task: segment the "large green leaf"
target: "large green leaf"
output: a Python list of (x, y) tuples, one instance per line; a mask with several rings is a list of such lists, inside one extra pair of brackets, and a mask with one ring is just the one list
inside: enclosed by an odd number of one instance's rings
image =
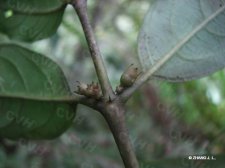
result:
[(212, 73), (224, 67), (225, 65), (225, 21), (224, 0), (154, 0), (152, 3), (148, 13), (145, 18), (143, 26), (139, 36), (139, 56), (144, 69), (152, 68), (157, 63), (165, 56), (172, 55), (168, 62), (163, 65), (160, 70), (155, 73), (155, 76), (172, 81), (181, 81), (195, 79)]
[[(215, 155), (217, 156), (206, 155), (208, 159), (208, 156), (210, 160), (189, 160), (188, 157), (184, 158), (174, 159), (170, 159), (155, 161), (147, 163), (141, 163), (140, 167), (151, 168), (224, 168), (225, 162), (225, 155)], [(212, 158), (213, 156), (213, 159), (217, 159), (215, 160), (211, 160)]]
[(62, 0), (47, 0), (49, 1), (41, 0), (0, 0), (0, 31), (6, 34), (10, 37), (16, 39), (27, 41), (32, 41), (41, 39), (46, 38), (54, 34), (61, 22), (65, 7), (66, 2)]
[[(76, 105), (74, 105), (64, 102), (64, 100), (71, 96), (71, 93), (63, 73), (59, 67), (52, 61), (46, 57), (14, 44), (0, 44), (0, 136), (3, 137), (13, 139), (23, 138), (36, 139), (50, 139), (58, 136), (64, 132), (71, 124), (75, 116)], [(55, 102), (56, 99), (60, 101)]]
[(8, 39), (5, 34), (0, 33), (0, 42), (7, 42), (8, 40)]

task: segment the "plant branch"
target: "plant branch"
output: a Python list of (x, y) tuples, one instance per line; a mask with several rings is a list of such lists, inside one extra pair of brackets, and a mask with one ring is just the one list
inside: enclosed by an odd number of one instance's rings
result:
[(96, 40), (94, 35), (92, 27), (90, 24), (90, 22), (87, 13), (87, 0), (73, 0), (72, 3), (72, 4), (76, 11), (82, 25), (84, 32), (89, 48), (91, 55), (96, 71), (101, 87), (104, 98), (107, 100), (110, 98), (113, 99), (115, 95), (114, 94), (111, 86), (103, 60)]
[(117, 145), (122, 158), (125, 166), (127, 168), (139, 168), (138, 162), (131, 142), (129, 138), (128, 131), (126, 127), (125, 120), (125, 115), (124, 117), (125, 112), (124, 107), (121, 105), (117, 103), (110, 103), (112, 104), (107, 104), (105, 110), (101, 110), (103, 115), (107, 122), (114, 137), (115, 141)]
[[(93, 30), (90, 24), (87, 13), (87, 0), (72, 0), (71, 4), (72, 4), (76, 11), (82, 25), (93, 61), (101, 87), (104, 98), (95, 102), (91, 102), (87, 104), (90, 108), (91, 107), (96, 110), (101, 112), (108, 124), (113, 135), (120, 152), (123, 161), (126, 168), (139, 168), (138, 162), (128, 135), (128, 131), (126, 127), (125, 120), (125, 115), (124, 117), (125, 112), (124, 108), (122, 104), (118, 102), (113, 100), (116, 96), (113, 91), (107, 75), (107, 73), (99, 48), (94, 35)], [(111, 100), (110, 102), (107, 100)]]
[(183, 39), (173, 48), (164, 56), (153, 66), (137, 79), (133, 86), (129, 88), (122, 93), (119, 98), (120, 99), (124, 102), (125, 102), (131, 97), (133, 93), (141, 87), (145, 82), (149, 80), (151, 76), (163, 66), (167, 61), (173, 57), (175, 53), (183, 47), (192, 37), (200, 31), (216, 17), (220, 14), (225, 10), (225, 6), (222, 7), (212, 15), (206, 19), (200, 24), (191, 32)]

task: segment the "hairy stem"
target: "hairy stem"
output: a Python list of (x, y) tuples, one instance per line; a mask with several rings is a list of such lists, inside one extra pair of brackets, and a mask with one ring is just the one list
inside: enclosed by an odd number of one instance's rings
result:
[(91, 55), (96, 71), (101, 87), (104, 98), (108, 100), (109, 98), (113, 99), (114, 98), (114, 94), (111, 86), (103, 60), (96, 40), (94, 35), (92, 27), (90, 24), (90, 22), (87, 13), (87, 0), (73, 0), (72, 4), (76, 11), (82, 25), (85, 35), (89, 48)]
[(199, 24), (198, 26), (185, 37), (173, 48), (164, 56), (153, 66), (148, 70), (141, 76), (136, 81), (133, 86), (129, 88), (121, 94), (120, 99), (125, 102), (125, 101), (129, 99), (129, 97), (145, 83), (149, 80), (150, 77), (164, 65), (167, 61), (173, 57), (175, 53), (179, 50), (200, 31), (208, 24), (214, 19), (221, 13), (225, 10), (225, 6), (224, 6), (219, 9), (212, 15)]
[(138, 162), (131, 142), (129, 138), (128, 131), (126, 127), (125, 120), (125, 115), (124, 117), (125, 112), (124, 107), (121, 105), (117, 103), (113, 104), (114, 103), (106, 105), (106, 108), (102, 113), (108, 124), (113, 134), (115, 141), (117, 145), (122, 158), (125, 166), (127, 168), (139, 168)]

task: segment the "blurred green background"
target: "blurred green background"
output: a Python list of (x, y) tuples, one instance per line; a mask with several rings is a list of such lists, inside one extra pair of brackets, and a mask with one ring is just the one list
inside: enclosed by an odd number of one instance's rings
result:
[[(199, 80), (183, 83), (169, 83), (161, 81), (152, 80), (138, 91), (128, 102), (126, 118), (132, 141), (142, 168), (149, 168), (144, 164), (152, 160), (157, 160), (165, 158), (187, 158), (188, 155), (197, 155), (206, 154), (215, 155), (225, 153), (225, 75), (223, 70), (208, 77)], [(0, 154), (0, 168), (116, 168), (123, 168), (119, 153), (106, 123), (100, 115), (87, 107), (80, 105), (77, 111), (77, 116), (72, 127), (58, 139), (51, 141), (29, 141), (23, 140), (16, 142), (1, 139)], [(139, 65), (137, 53), (137, 38), (140, 27), (145, 14), (150, 4), (149, 0), (97, 0), (95, 1), (89, 1), (89, 13), (109, 74), (109, 76), (114, 88), (119, 84), (119, 79), (123, 71), (132, 63)], [(72, 91), (76, 90), (76, 81), (80, 81), (88, 83), (92, 81), (97, 81), (93, 65), (89, 55), (81, 27), (73, 9), (68, 6), (63, 21), (56, 35), (49, 39), (36, 42), (32, 45), (33, 49), (50, 57), (60, 64), (67, 77)]]

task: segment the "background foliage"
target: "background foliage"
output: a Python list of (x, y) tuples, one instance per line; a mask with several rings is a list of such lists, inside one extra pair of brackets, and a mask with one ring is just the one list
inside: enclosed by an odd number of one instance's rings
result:
[[(225, 88), (225, 80), (224, 71), (220, 71), (208, 77), (195, 81), (179, 84), (156, 81), (152, 81), (135, 94), (128, 104), (126, 118), (129, 127), (131, 138), (142, 167), (147, 168), (149, 160), (158, 160), (164, 158), (169, 158), (178, 157), (183, 158), (182, 166), (187, 168), (187, 156), (190, 155), (213, 154), (213, 155), (225, 153), (225, 136), (224, 132), (225, 126)], [(58, 139), (51, 141), (31, 141), (22, 140), (15, 142), (1, 139), (0, 162), (0, 167), (5, 168), (40, 168), (44, 167), (67, 168), (73, 167), (90, 168), (100, 167), (115, 168), (121, 168), (121, 160), (112, 136), (109, 131), (107, 126), (102, 117), (90, 109), (80, 105), (78, 107), (77, 114), (72, 127)], [(102, 52), (108, 68), (110, 78), (114, 88), (118, 85), (120, 76), (124, 69), (132, 63), (138, 62), (137, 53), (137, 37), (144, 15), (148, 9), (150, 2), (147, 0), (98, 0), (89, 2), (90, 9), (89, 13), (92, 18), (92, 24), (95, 28)], [(67, 7), (66, 12), (63, 17), (63, 21), (56, 35), (47, 40), (41, 40), (31, 45), (33, 49), (50, 57), (60, 64), (66, 75), (72, 90), (75, 90), (76, 81), (81, 81), (90, 83), (92, 80), (96, 81), (95, 74), (91, 60), (87, 51), (86, 44), (78, 19), (74, 17), (75, 13), (72, 8)], [(194, 161), (192, 167), (200, 167), (201, 163)]]

